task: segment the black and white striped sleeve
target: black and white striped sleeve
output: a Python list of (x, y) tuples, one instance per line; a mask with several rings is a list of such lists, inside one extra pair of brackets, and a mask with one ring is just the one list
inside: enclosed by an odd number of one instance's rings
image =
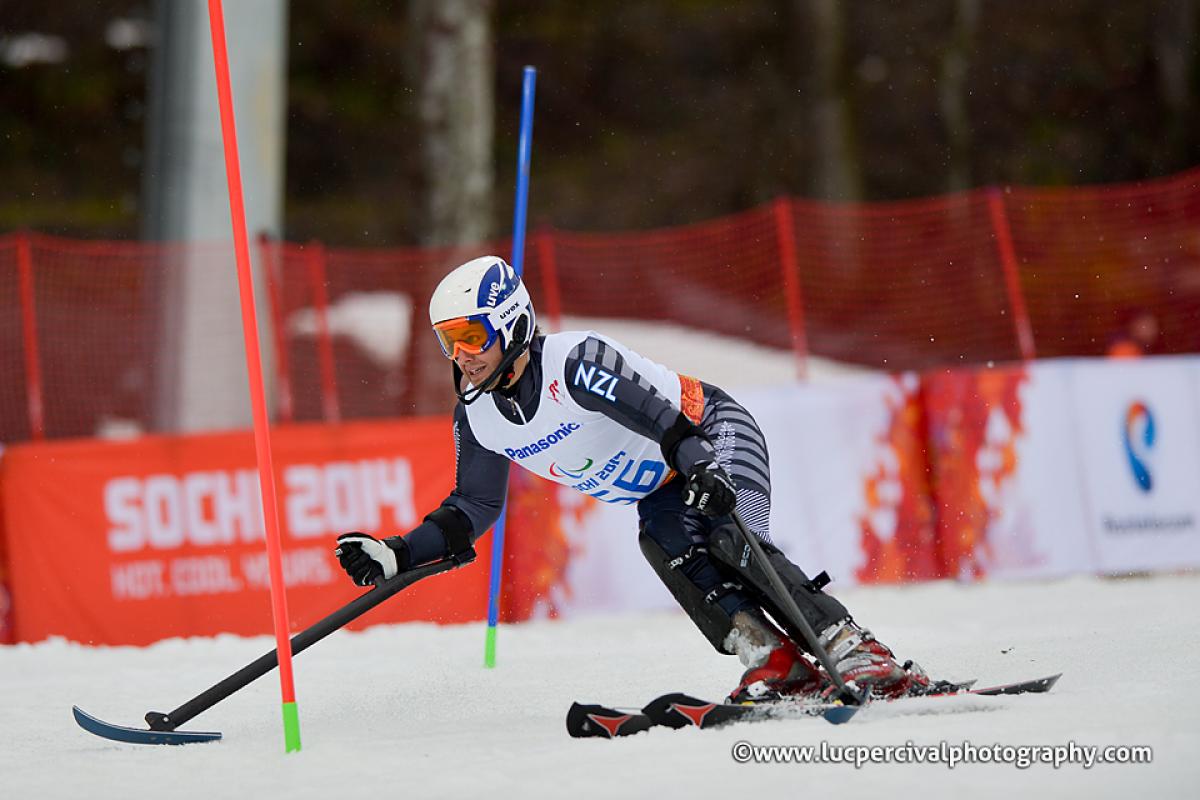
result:
[[(661, 444), (683, 413), (627, 362), (617, 349), (594, 337), (588, 337), (567, 355), (565, 373), (570, 395), (583, 408), (600, 413), (627, 428)], [(686, 472), (696, 461), (713, 458), (713, 447), (702, 435), (692, 435), (680, 441), (674, 452), (674, 467)]]

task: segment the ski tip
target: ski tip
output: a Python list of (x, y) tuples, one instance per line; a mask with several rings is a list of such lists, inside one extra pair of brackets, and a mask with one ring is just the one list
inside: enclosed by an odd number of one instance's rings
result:
[(582, 704), (575, 701), (569, 709), (566, 722), (568, 733), (572, 738), (616, 738), (642, 732), (653, 726), (652, 721), (643, 714), (636, 712), (628, 712), (593, 704)]
[(219, 732), (182, 731), (158, 731), (125, 727), (112, 724), (99, 719), (82, 710), (77, 706), (73, 706), (73, 715), (78, 725), (86, 731), (100, 737), (115, 741), (135, 744), (168, 745), (176, 745), (220, 740), (223, 735)]
[(1030, 690), (1036, 692), (1049, 692), (1056, 684), (1063, 674), (1061, 672), (1042, 679), (1038, 683), (1037, 688)]
[(999, 685), (981, 689), (970, 689), (971, 694), (992, 696), (1001, 695), (1011, 695), (1033, 693), (1045, 693), (1050, 691), (1061, 677), (1063, 673), (1059, 673), (1044, 677), (1031, 680)]
[(763, 707), (754, 705), (734, 705), (706, 701), (681, 693), (670, 693), (658, 697), (643, 708), (643, 713), (656, 724), (676, 729), (692, 726), (700, 728), (716, 727), (737, 720), (764, 714)]

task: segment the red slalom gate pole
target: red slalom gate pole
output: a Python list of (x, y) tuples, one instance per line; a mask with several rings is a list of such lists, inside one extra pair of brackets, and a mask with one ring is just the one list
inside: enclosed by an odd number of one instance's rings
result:
[(301, 750), (298, 713), (295, 696), (286, 594), (282, 572), (281, 543), (267, 410), (265, 398), (243, 197), (221, 0), (209, 0), (208, 5), (236, 259), (244, 338), (252, 407), (257, 461), (265, 522), (274, 628), (281, 685), (286, 752)]
[(1025, 304), (1020, 282), (1019, 268), (1015, 252), (1015, 248), (1002, 193), (994, 187), (987, 189), (986, 194), (990, 218), (1005, 279), (1008, 298), (1013, 311), (1013, 323), (1022, 360), (1029, 361), (1036, 358), (1036, 351), (1030, 319)]
[(796, 361), (798, 379), (807, 381), (808, 349), (804, 319), (804, 309), (801, 291), (795, 227), (791, 203), (786, 197), (778, 197), (773, 205), (773, 211), (780, 257), (780, 266), (785, 290), (791, 339)]
[(36, 319), (32, 250), (29, 233), (22, 231), (17, 234), (16, 247), (22, 327), (23, 348), (25, 357), (27, 408), (32, 438), (36, 441), (44, 440), (45, 427), (44, 398)]

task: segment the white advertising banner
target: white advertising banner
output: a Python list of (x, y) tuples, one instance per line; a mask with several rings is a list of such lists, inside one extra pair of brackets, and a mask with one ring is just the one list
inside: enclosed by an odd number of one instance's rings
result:
[[(898, 478), (899, 463), (884, 442), (902, 391), (895, 378), (867, 376), (827, 385), (790, 387), (741, 393), (737, 399), (754, 415), (766, 437), (771, 461), (772, 485), (771, 532), (776, 544), (811, 576), (825, 570), (835, 579), (830, 590), (857, 582), (856, 574), (868, 564), (862, 544), (864, 522), (886, 538), (894, 535), (900, 489)], [(869, 509), (864, 487), (869, 476), (882, 473), (880, 502)]]
[[(862, 376), (822, 385), (797, 385), (731, 392), (755, 417), (767, 438), (772, 471), (772, 538), (810, 576), (825, 570), (835, 579), (829, 591), (857, 583), (951, 577), (1041, 578), (1083, 573), (1115, 573), (1200, 566), (1200, 358), (1172, 357), (1139, 360), (1065, 359), (1003, 368), (931, 373), (920, 384), (915, 376)], [(638, 548), (636, 508), (601, 504), (563, 489), (558, 499), (571, 552), (561, 611), (676, 608)]]
[(1197, 398), (1197, 360), (1188, 358), (1160, 358), (1131, 361), (1070, 361), (1070, 380), (1077, 446), (1081, 461), (1087, 525), (1097, 570), (1107, 573), (1200, 566), (1200, 403)]
[[(638, 542), (638, 514), (635, 506), (601, 503), (568, 487), (557, 487), (559, 501), (572, 521), (564, 526), (571, 549), (571, 558), (567, 567), (566, 582), (570, 590), (559, 606), (563, 612), (612, 612), (674, 608), (678, 607), (642, 554)], [(584, 514), (572, 511), (580, 505), (585, 506)]]
[[(1028, 377), (1019, 387), (1019, 429), (1015, 429), (998, 409), (990, 408), (985, 447), (977, 454), (976, 464), (980, 472), (979, 491), (990, 512), (983, 558), (986, 576), (1017, 578), (1053, 577), (1089, 570), (1094, 559), (1086, 533), (1083, 492), (1079, 471), (1081, 464), (1074, 441), (1072, 422), (1075, 413), (1070, 402), (1068, 372), (1063, 363), (1037, 362), (1024, 369)], [(1014, 453), (1009, 474), (1004, 478), (1004, 449), (1010, 442)]]

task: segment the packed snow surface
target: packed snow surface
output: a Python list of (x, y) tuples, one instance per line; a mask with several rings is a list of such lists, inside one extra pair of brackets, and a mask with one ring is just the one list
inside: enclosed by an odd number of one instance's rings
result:
[[(1194, 797), (1200, 774), (1200, 575), (1121, 579), (1079, 578), (1049, 583), (932, 584), (847, 590), (839, 594), (856, 615), (904, 658), (914, 657), (936, 676), (993, 683), (1065, 672), (1053, 694), (1002, 698), (949, 698), (870, 707), (848, 724), (835, 727), (819, 719), (780, 720), (705, 731), (659, 729), (617, 740), (567, 738), (563, 719), (572, 700), (636, 707), (669, 690), (716, 698), (733, 686), (741, 669), (734, 658), (718, 656), (683, 615), (671, 613), (543, 621), (501, 628), (498, 669), (482, 669), (483, 626), (383, 625), (361, 633), (339, 632), (295, 658), (304, 751), (285, 756), (276, 672), (198, 716), (186, 729), (223, 731), (223, 742), (176, 747), (123, 745), (99, 739), (77, 728), (71, 716), (72, 703), (112, 723), (140, 727), (144, 711), (171, 709), (274, 646), (270, 637), (170, 640), (148, 648), (92, 647), (60, 641), (0, 648), (0, 773), (4, 798), (290, 798), (380, 797), (627, 798), (956, 797)], [(1154, 763), (1017, 767), (1004, 764), (804, 764), (734, 763), (730, 749), (742, 740), (755, 744), (922, 745), (1150, 745)]]
[[(674, 371), (717, 384), (728, 390), (756, 387), (790, 385), (797, 381), (797, 361), (794, 351), (765, 346), (748, 340), (663, 322), (630, 319), (576, 317), (568, 316), (562, 319), (563, 330), (592, 330), (615, 339), (641, 355), (664, 364)], [(805, 361), (807, 380), (818, 383), (872, 373), (868, 368), (810, 355)]]

